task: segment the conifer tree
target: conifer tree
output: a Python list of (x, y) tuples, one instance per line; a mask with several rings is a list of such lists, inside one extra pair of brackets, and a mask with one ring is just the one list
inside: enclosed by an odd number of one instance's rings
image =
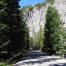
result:
[(5, 12), (6, 14), (5, 9), (6, 6), (4, 5), (7, 4), (3, 2), (6, 0), (0, 0), (0, 45), (1, 45), (7, 41), (8, 41), (8, 36), (7, 35), (8, 31), (8, 27), (6, 23), (5, 25), (5, 21), (4, 16), (6, 15)]
[(45, 36), (44, 42), (43, 51), (47, 52), (51, 54), (55, 54), (60, 51), (63, 52), (64, 47), (62, 46), (64, 45), (63, 38), (63, 31), (64, 33), (63, 28), (63, 24), (61, 20), (57, 10), (54, 8), (49, 6), (47, 11), (46, 18), (45, 29), (44, 38)]
[(22, 38), (24, 40), (23, 43), (24, 43), (23, 46), (24, 44), (23, 50), (24, 50), (28, 51), (29, 49), (29, 28), (26, 21), (27, 21), (27, 19), (24, 14), (22, 10), (20, 10), (21, 12), (20, 11), (20, 16), (21, 20), (20, 18), (21, 22), (21, 26)]
[(17, 53), (20, 52), (24, 45), (23, 46), (23, 41), (25, 40), (20, 40), (24, 37), (21, 38), (21, 32), (22, 34), (21, 30), (20, 19), (20, 15), (19, 4), (19, 0), (5, 0), (5, 3), (7, 3), (5, 11), (6, 11), (6, 18), (7, 16), (6, 21), (9, 27), (10, 33), (9, 31), (9, 36), (10, 44), (7, 46), (8, 50), (8, 54), (11, 54), (12, 55)]
[(8, 25), (6, 21), (7, 20), (6, 17), (6, 10), (5, 12), (6, 5), (5, 0), (0, 0), (0, 59), (6, 59), (7, 57), (6, 58), (7, 52), (7, 45), (8, 45), (10, 41), (9, 40), (8, 33), (9, 35), (9, 29)]

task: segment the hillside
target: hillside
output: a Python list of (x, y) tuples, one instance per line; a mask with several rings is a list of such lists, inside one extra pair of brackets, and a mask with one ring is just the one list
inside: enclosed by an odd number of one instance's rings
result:
[[(65, 22), (64, 27), (66, 27), (66, 0), (54, 0), (54, 1), (53, 5), (51, 2), (48, 2), (42, 3), (42, 7), (40, 4), (38, 4), (35, 6), (30, 10), (26, 12), (25, 13), (25, 14), (27, 18), (27, 23), (29, 27), (30, 35), (31, 36), (33, 36), (33, 34), (37, 33), (41, 25), (42, 25), (43, 28), (45, 21), (45, 19), (46, 11), (49, 5), (50, 6), (51, 6), (55, 7), (58, 11), (58, 12), (60, 15), (61, 19), (63, 22), (64, 24)], [(51, 1), (52, 0), (50, 0), (50, 1)], [(51, 4), (52, 5), (50, 5), (50, 4)]]

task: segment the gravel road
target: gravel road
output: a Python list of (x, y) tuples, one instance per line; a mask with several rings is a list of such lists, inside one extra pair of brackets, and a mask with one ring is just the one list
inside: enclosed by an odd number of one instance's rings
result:
[(26, 55), (22, 61), (20, 61), (13, 65), (14, 66), (66, 66), (66, 59), (64, 59), (58, 56), (50, 55), (43, 53), (40, 51), (38, 50), (34, 50), (36, 51), (31, 51)]

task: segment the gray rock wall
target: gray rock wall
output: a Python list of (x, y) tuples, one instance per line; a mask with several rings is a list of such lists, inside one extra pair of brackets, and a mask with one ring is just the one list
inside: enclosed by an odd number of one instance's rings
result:
[[(39, 9), (38, 10), (35, 6), (33, 10), (28, 12), (27, 21), (28, 27), (29, 25), (29, 29), (30, 33), (29, 31), (30, 36), (34, 36), (32, 35), (38, 32), (41, 25), (43, 26), (41, 27), (44, 27), (45, 21), (46, 9), (47, 11), (48, 6), (50, 6), (50, 4), (48, 3), (45, 4), (47, 5), (43, 7)], [(60, 14), (61, 19), (65, 24), (66, 22), (66, 0), (55, 0), (54, 4), (52, 6), (56, 8), (57, 9), (59, 14)], [(66, 24), (63, 26), (66, 27)]]

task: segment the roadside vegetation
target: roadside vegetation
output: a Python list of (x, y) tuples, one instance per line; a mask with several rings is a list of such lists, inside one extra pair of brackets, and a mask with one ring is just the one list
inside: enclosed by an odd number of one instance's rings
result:
[[(29, 28), (27, 24), (26, 25), (26, 20), (27, 20), (24, 15), (24, 10), (25, 12), (28, 11), (32, 11), (34, 7), (35, 6), (22, 7), (24, 8), (20, 9), (19, 4), (19, 0), (0, 0), (0, 59), (1, 63), (0, 61), (0, 66), (9, 66), (13, 65), (9, 63), (15, 63), (23, 58), (25, 54), (29, 52), (30, 48), (34, 49), (32, 50), (36, 50), (38, 49), (43, 51), (41, 52), (45, 52), (47, 53), (56, 55), (61, 56), (65, 57), (64, 56), (64, 55), (66, 52), (66, 28), (63, 27), (64, 24), (63, 23), (58, 12), (55, 8), (56, 7), (48, 7), (45, 18), (46, 20), (44, 27), (43, 29), (41, 25), (40, 28), (38, 32), (33, 35), (33, 37), (30, 37), (29, 34)], [(40, 4), (36, 4), (37, 9), (41, 9), (39, 8), (46, 6), (46, 3), (42, 3)], [(53, 4), (54, 0), (49, 0), (47, 1), (52, 3), (50, 4)], [(5, 61), (7, 62), (4, 62)]]
[(55, 7), (50, 7), (49, 5), (46, 15), (46, 21), (45, 25), (45, 29), (44, 33), (45, 31), (44, 35), (45, 39), (44, 40), (44, 46), (42, 50), (45, 52), (52, 54), (60, 55), (64, 55), (65, 48), (63, 47), (66, 47), (66, 45), (64, 43), (64, 37), (65, 33), (63, 25), (64, 25), (59, 15), (57, 9), (56, 11)]
[(31, 37), (30, 38), (30, 47), (34, 50), (38, 50), (36, 49), (40, 50), (41, 50), (41, 49), (43, 45), (44, 35), (43, 37), (44, 33), (44, 30), (41, 25), (40, 28), (38, 32)]

